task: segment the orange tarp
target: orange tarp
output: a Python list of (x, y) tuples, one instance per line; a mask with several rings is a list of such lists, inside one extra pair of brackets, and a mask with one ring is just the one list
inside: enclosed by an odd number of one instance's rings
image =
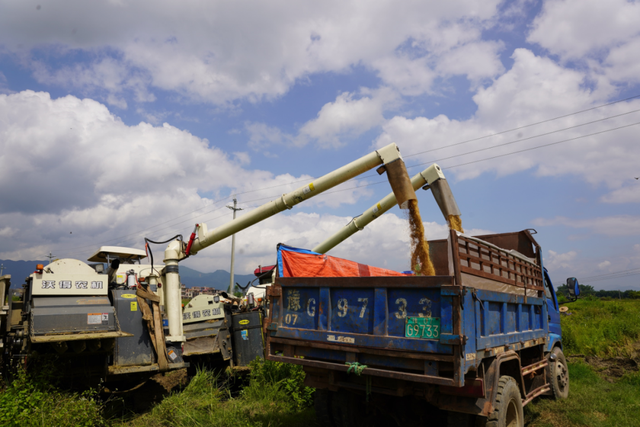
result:
[(282, 271), (280, 273), (281, 277), (358, 277), (381, 276), (404, 276), (406, 275), (395, 271), (366, 265), (355, 262), (322, 254), (313, 254), (297, 252), (285, 250), (280, 250)]

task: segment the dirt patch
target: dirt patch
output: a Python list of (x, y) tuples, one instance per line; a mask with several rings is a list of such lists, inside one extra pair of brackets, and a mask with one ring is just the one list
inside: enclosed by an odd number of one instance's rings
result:
[(187, 373), (187, 369), (182, 369), (175, 371), (164, 374), (158, 374), (152, 377), (151, 380), (154, 381), (168, 392), (172, 391), (174, 388), (186, 386), (188, 380)]
[(411, 269), (415, 271), (417, 275), (431, 276), (435, 275), (435, 269), (429, 257), (428, 243), (425, 238), (424, 229), (419, 210), (417, 200), (409, 200), (409, 220), (410, 230), (411, 252)]
[(614, 382), (629, 372), (634, 372), (638, 371), (638, 365), (636, 361), (632, 359), (622, 358), (601, 359), (594, 357), (586, 357), (585, 361), (592, 366), (609, 382)]
[(593, 356), (575, 355), (573, 356), (569, 356), (569, 359), (583, 359), (604, 379), (609, 382), (613, 383), (617, 381), (626, 374), (639, 371), (639, 365), (636, 360), (629, 358), (621, 358), (623, 357), (605, 359)]

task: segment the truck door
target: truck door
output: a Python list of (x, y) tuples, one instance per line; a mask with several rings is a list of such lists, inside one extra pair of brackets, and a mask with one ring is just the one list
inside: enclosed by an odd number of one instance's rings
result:
[(555, 292), (552, 284), (549, 278), (546, 268), (544, 270), (544, 284), (546, 300), (548, 308), (549, 322), (549, 333), (554, 334), (561, 335), (560, 318), (559, 310)]

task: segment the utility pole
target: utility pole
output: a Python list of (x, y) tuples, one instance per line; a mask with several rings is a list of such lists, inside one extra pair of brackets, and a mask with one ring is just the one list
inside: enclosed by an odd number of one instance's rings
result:
[(4, 269), (4, 265), (2, 264), (0, 264), (0, 276), (4, 275), (3, 274)]
[[(228, 291), (229, 294), (233, 294), (235, 288), (234, 277), (234, 263), (235, 241), (235, 232), (232, 236), (231, 258), (230, 275), (230, 283)], [(233, 206), (225, 206), (233, 211), (233, 219), (236, 220), (236, 213), (238, 210), (242, 210), (242, 208), (237, 208), (237, 200), (235, 197), (233, 200), (234, 203)]]
[(48, 256), (46, 256), (49, 260), (50, 264), (51, 262), (54, 257), (51, 252), (50, 252)]

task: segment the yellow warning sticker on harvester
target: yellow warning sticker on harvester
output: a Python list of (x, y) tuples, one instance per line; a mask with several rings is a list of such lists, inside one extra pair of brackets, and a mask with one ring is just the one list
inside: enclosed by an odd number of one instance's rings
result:
[(133, 299), (138, 297), (134, 294), (122, 294), (121, 296), (122, 298)]
[(131, 301), (130, 306), (130, 310), (133, 311), (137, 311), (137, 301)]

